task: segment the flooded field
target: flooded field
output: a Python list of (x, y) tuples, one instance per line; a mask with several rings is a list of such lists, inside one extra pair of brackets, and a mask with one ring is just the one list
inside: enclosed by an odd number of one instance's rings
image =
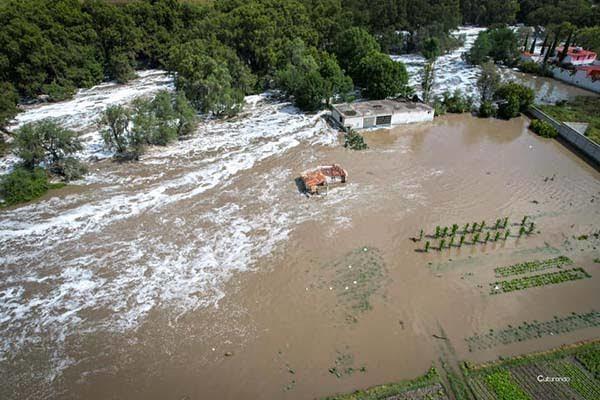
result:
[[(137, 164), (94, 163), (90, 181), (53, 192), (37, 203), (2, 211), (0, 311), (2, 398), (175, 398), (291, 398), (311, 398), (419, 375), (438, 359), (440, 335), (450, 339), (458, 358), (480, 361), (599, 336), (600, 330), (593, 326), (541, 338), (470, 351), (466, 338), (511, 324), (597, 310), (600, 300), (598, 233), (600, 222), (600, 174), (557, 141), (541, 139), (528, 131), (526, 118), (502, 121), (450, 115), (429, 123), (365, 134), (370, 150), (351, 153), (339, 145), (340, 138), (316, 116), (301, 115), (288, 106), (258, 97), (238, 121), (205, 123), (196, 137), (165, 149), (154, 149)], [(431, 234), (437, 226), (510, 217), (510, 224), (518, 223), (525, 214), (535, 221), (537, 233), (517, 238), (516, 231), (505, 241), (422, 253), (422, 243), (410, 241), (422, 229)], [(497, 280), (492, 269), (528, 260), (552, 258), (564, 254), (589, 273), (592, 278), (491, 296), (489, 284)], [(307, 198), (299, 192), (294, 179), (309, 166), (337, 162), (349, 170), (349, 183), (320, 198)]]
[[(441, 337), (449, 339), (458, 359), (482, 361), (599, 336), (600, 330), (586, 319), (600, 304), (599, 252), (600, 206), (600, 174), (557, 141), (541, 139), (528, 131), (525, 117), (507, 121), (477, 119), (468, 115), (447, 115), (430, 123), (365, 134), (370, 150), (355, 153), (342, 148), (340, 135), (325, 123), (320, 114), (308, 115), (267, 95), (249, 96), (243, 114), (230, 121), (203, 121), (194, 137), (168, 147), (151, 149), (138, 163), (116, 164), (102, 147), (96, 121), (108, 104), (127, 104), (138, 96), (173, 88), (172, 79), (161, 71), (146, 71), (128, 85), (106, 84), (79, 92), (73, 100), (55, 104), (30, 106), (18, 116), (12, 128), (50, 116), (81, 133), (86, 146), (80, 157), (89, 162), (90, 174), (83, 180), (50, 193), (35, 203), (0, 210), (0, 370), (2, 399), (79, 398), (175, 399), (312, 398), (423, 374), (439, 358)], [(583, 268), (574, 281), (491, 295), (490, 284), (499, 280), (493, 269), (531, 260), (555, 258), (562, 255), (572, 258), (572, 268)], [(430, 235), (437, 226), (497, 220), (509, 216), (512, 234), (505, 240), (423, 253), (424, 241), (410, 241), (422, 229)], [(322, 197), (308, 198), (299, 192), (295, 179), (307, 168), (337, 162), (349, 171), (349, 183)], [(477, 72), (460, 61), (461, 50), (440, 60), (437, 91), (473, 88)], [(505, 343), (485, 334), (491, 329), (510, 334), (512, 327), (533, 321), (550, 321), (558, 328), (540, 338)], [(538, 95), (550, 101), (587, 93), (559, 82), (506, 71), (536, 87)], [(518, 224), (526, 214), (536, 225), (534, 233), (518, 238)], [(9, 156), (0, 160), (0, 174), (10, 170), (17, 160)], [(466, 339), (484, 336), (484, 346)], [(418, 60), (408, 70), (415, 79)], [(559, 334), (563, 326), (578, 327)]]

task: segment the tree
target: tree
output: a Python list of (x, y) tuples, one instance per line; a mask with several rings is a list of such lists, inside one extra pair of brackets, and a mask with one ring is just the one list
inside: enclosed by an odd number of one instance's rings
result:
[(83, 149), (77, 134), (73, 131), (61, 127), (55, 120), (47, 119), (37, 122), (27, 124), (18, 129), (15, 136), (14, 145), (14, 153), (23, 160), (23, 165), (27, 168), (31, 170), (43, 164), (47, 166), (50, 171), (62, 176), (67, 180), (76, 179), (82, 176), (86, 171), (85, 167), (72, 156)]
[(512, 66), (517, 62), (519, 55), (518, 39), (516, 34), (509, 28), (502, 27), (480, 32), (473, 46), (467, 55), (467, 60), (473, 64), (481, 64), (490, 58), (497, 62), (501, 62), (507, 65)]
[(380, 48), (374, 37), (363, 28), (353, 27), (342, 32), (336, 40), (336, 55), (341, 67), (351, 76), (354, 82), (360, 85), (365, 84), (360, 79), (363, 77), (359, 71), (359, 67), (362, 59), (374, 52), (378, 52)]
[(31, 170), (21, 167), (16, 167), (11, 173), (0, 176), (0, 195), (6, 205), (13, 205), (18, 203), (30, 201), (43, 195), (49, 188), (48, 178), (46, 173), (43, 168), (37, 167)]
[(490, 102), (493, 98), (494, 94), (501, 82), (501, 78), (498, 72), (496, 67), (493, 62), (488, 61), (488, 62), (482, 64), (481, 73), (477, 81), (477, 87), (479, 91), (480, 95), (481, 102)]
[(509, 119), (518, 116), (520, 112), (525, 112), (533, 102), (535, 97), (533, 90), (524, 86), (513, 82), (509, 82), (500, 86), (496, 92), (494, 97), (502, 101), (501, 102), (498, 111), (498, 115), (503, 118)]
[(435, 79), (435, 63), (437, 58), (441, 53), (439, 42), (436, 38), (430, 38), (425, 41), (422, 53), (426, 60), (421, 75), (421, 84), (423, 95), (423, 101), (428, 104)]
[(174, 108), (177, 118), (177, 137), (180, 138), (190, 135), (194, 131), (198, 124), (198, 120), (196, 112), (182, 92), (177, 92), (175, 97)]
[(593, 51), (600, 55), (600, 26), (591, 27), (582, 29), (578, 31), (574, 42), (585, 49)]
[(232, 50), (215, 41), (209, 42), (196, 40), (174, 47), (171, 52), (170, 65), (171, 71), (176, 72), (175, 80), (176, 88), (184, 93), (194, 107), (198, 110), (205, 113), (212, 113), (217, 116), (234, 115), (241, 109), (245, 95), (253, 86), (254, 78), (247, 67), (243, 65)]
[(290, 43), (289, 60), (285, 67), (277, 71), (275, 81), (277, 86), (287, 95), (293, 97), (296, 105), (303, 110), (311, 111), (319, 109), (324, 101), (329, 104), (330, 98), (337, 96), (345, 98), (347, 93), (351, 91), (353, 87), (351, 79), (344, 75), (335, 58), (324, 52), (318, 51), (315, 47), (307, 48), (301, 40), (298, 39)]
[(9, 120), (13, 118), (17, 114), (18, 110), (16, 106), (19, 100), (18, 95), (14, 87), (11, 83), (7, 82), (0, 82), (0, 93), (2, 93), (2, 96), (0, 96), (0, 128), (7, 124)]
[(492, 47), (492, 43), (490, 39), (489, 33), (486, 31), (481, 31), (478, 35), (472, 47), (467, 54), (466, 57), (469, 62), (474, 65), (481, 64), (489, 59)]
[(357, 73), (360, 77), (359, 80), (363, 86), (363, 95), (370, 99), (384, 99), (388, 97), (407, 96), (411, 94), (411, 90), (408, 85), (408, 74), (403, 63), (393, 61), (388, 55), (373, 51), (362, 59), (357, 68)]
[(140, 131), (134, 131), (131, 129), (132, 117), (131, 111), (120, 105), (110, 106), (104, 111), (98, 123), (102, 128), (102, 134), (106, 147), (110, 150), (114, 150), (119, 157), (138, 159), (143, 152), (146, 141), (145, 137), (140, 136)]

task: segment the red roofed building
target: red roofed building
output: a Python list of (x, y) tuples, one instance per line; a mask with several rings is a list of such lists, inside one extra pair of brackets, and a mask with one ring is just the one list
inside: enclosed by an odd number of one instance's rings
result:
[[(593, 64), (597, 57), (596, 53), (588, 50), (584, 50), (580, 47), (569, 47), (566, 55), (562, 62), (564, 64), (570, 64), (576, 66)], [(557, 50), (557, 60), (561, 55), (564, 47), (559, 47)]]

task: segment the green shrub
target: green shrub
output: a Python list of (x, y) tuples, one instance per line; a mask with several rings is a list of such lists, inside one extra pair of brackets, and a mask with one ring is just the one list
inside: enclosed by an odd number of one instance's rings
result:
[(41, 196), (46, 193), (50, 186), (48, 182), (47, 174), (44, 169), (38, 167), (30, 171), (22, 167), (18, 167), (10, 173), (3, 176), (0, 181), (0, 195), (3, 199), (6, 205), (11, 205), (32, 200)]
[(344, 146), (353, 150), (363, 150), (368, 148), (367, 144), (366, 144), (362, 135), (354, 130), (350, 130), (345, 136), (345, 142)]
[(478, 113), (480, 117), (485, 118), (492, 117), (496, 115), (496, 110), (494, 107), (493, 103), (489, 101), (481, 102)]
[(534, 92), (531, 88), (512, 82), (509, 82), (499, 87), (495, 94), (495, 98), (501, 101), (498, 112), (498, 115), (502, 118), (509, 119), (518, 116), (520, 112), (525, 112), (533, 102), (535, 97)]
[(527, 61), (519, 64), (518, 66), (519, 70), (525, 73), (529, 73), (541, 76), (552, 77), (553, 73), (547, 68), (542, 64), (532, 61)]
[(451, 94), (448, 92), (444, 92), (442, 101), (445, 107), (447, 112), (452, 113), (462, 113), (470, 111), (473, 103), (473, 99), (469, 96), (463, 95), (461, 91), (458, 89)]
[(536, 119), (531, 121), (529, 128), (534, 132), (540, 136), (547, 138), (554, 138), (558, 136), (558, 131), (548, 122)]

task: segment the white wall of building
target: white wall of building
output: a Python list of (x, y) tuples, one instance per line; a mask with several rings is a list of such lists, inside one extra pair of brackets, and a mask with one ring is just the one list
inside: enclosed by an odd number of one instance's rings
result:
[(577, 70), (573, 75), (573, 71), (562, 68), (556, 68), (556, 67), (552, 69), (554, 78), (558, 79), (576, 86), (593, 91), (600, 94), (600, 80), (593, 81), (591, 76), (588, 76), (587, 71), (583, 70)]
[(424, 110), (414, 110), (414, 111), (403, 113), (397, 113), (392, 115), (392, 125), (407, 124), (412, 123), (433, 121), (434, 117), (434, 111), (432, 110), (428, 111)]

